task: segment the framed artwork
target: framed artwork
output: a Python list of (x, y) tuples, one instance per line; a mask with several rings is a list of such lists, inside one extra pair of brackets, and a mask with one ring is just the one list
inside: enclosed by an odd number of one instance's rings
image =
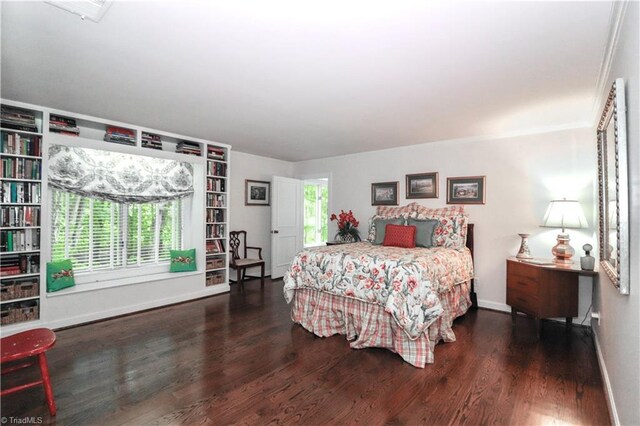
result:
[(472, 176), (470, 177), (457, 177), (447, 178), (447, 204), (485, 204), (486, 180), (486, 176)]
[(379, 205), (398, 205), (398, 181), (394, 182), (371, 183), (371, 197), (372, 205), (376, 206)]
[(598, 169), (599, 184), (598, 193), (599, 219), (600, 265), (620, 294), (628, 295), (630, 291), (630, 257), (629, 190), (628, 167), (628, 154), (626, 124), (626, 109), (624, 91), (624, 81), (621, 77), (614, 82), (610, 91), (597, 129)]
[(406, 199), (432, 198), (438, 198), (438, 175), (437, 171), (432, 173), (428, 173), (412, 174), (406, 175)]
[(270, 206), (270, 182), (245, 179), (245, 205), (250, 206)]

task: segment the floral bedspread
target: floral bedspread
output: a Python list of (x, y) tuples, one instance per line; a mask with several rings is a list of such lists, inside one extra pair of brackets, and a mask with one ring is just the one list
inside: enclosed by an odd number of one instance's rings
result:
[(455, 249), (441, 247), (408, 249), (375, 245), (368, 242), (356, 243), (306, 249), (298, 253), (284, 277), (284, 295), (289, 304), (293, 298), (295, 289), (308, 288), (336, 295), (353, 298), (383, 306), (410, 338), (416, 339), (444, 312), (438, 295), (448, 291), (454, 286), (473, 278), (473, 267), (470, 252), (467, 248)]

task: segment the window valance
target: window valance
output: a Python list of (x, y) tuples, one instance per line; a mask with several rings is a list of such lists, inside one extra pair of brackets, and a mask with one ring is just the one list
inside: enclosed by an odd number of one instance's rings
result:
[(52, 145), (49, 149), (49, 160), (48, 181), (50, 185), (61, 190), (88, 197), (122, 203), (141, 203), (170, 201), (193, 194), (193, 167), (190, 163), (158, 158), (83, 148)]

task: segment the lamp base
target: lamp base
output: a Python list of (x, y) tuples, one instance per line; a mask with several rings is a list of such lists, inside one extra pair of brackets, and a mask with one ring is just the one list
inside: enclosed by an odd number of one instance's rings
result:
[(575, 263), (571, 259), (575, 252), (573, 248), (569, 243), (570, 239), (568, 233), (560, 233), (557, 237), (557, 243), (552, 249), (552, 253), (554, 256), (554, 263), (560, 265), (569, 265)]

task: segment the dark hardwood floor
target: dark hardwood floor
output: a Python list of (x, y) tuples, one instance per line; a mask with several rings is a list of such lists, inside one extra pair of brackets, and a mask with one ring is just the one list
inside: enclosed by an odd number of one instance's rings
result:
[[(361, 423), (369, 425), (386, 424), (502, 424), (506, 425), (575, 424), (609, 424), (609, 417), (594, 348), (588, 329), (576, 327), (567, 336), (563, 324), (546, 322), (544, 340), (537, 340), (534, 321), (521, 317), (513, 333), (510, 315), (486, 310), (472, 311), (454, 323), (457, 342), (437, 345), (434, 364), (424, 369), (414, 368), (389, 351), (380, 349), (351, 350), (344, 337), (318, 338), (291, 322), (282, 294), (282, 281), (266, 281), (264, 292), (257, 281), (246, 283), (244, 295), (233, 286), (231, 293), (57, 332), (58, 342), (48, 355), (58, 414), (54, 419), (48, 415), (41, 387), (2, 397), (2, 417), (42, 417), (43, 424), (77, 425), (100, 424), (291, 424), (320, 425)], [(5, 375), (5, 386), (36, 372)]]

